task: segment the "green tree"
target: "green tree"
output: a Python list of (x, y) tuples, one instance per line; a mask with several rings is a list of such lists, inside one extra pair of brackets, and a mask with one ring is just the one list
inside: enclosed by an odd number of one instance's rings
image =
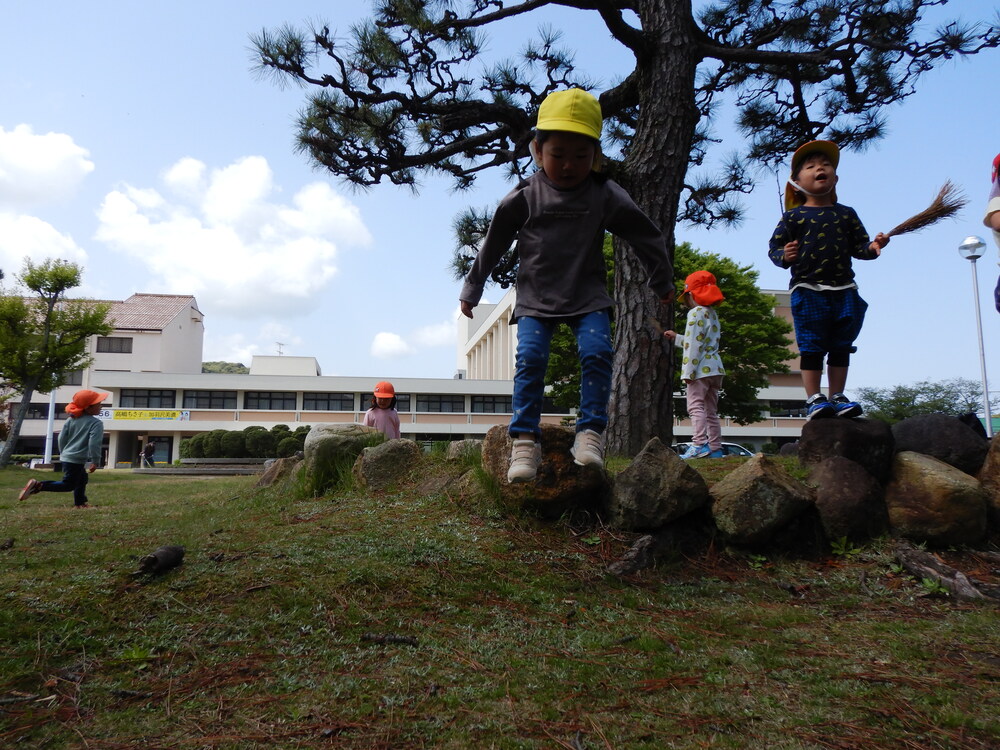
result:
[(221, 361), (202, 362), (202, 373), (240, 374), (248, 374), (250, 369), (241, 363), (236, 363)]
[(883, 388), (865, 387), (857, 389), (857, 398), (864, 408), (866, 417), (880, 419), (892, 424), (913, 416), (938, 413), (955, 416), (978, 411), (982, 404), (982, 388), (978, 381), (961, 378), (939, 381), (921, 381), (911, 385), (897, 385)]
[[(720, 414), (732, 418), (740, 424), (749, 424), (762, 418), (756, 393), (766, 385), (770, 374), (789, 371), (786, 361), (791, 358), (789, 334), (792, 328), (785, 320), (773, 315), (774, 297), (762, 293), (757, 286), (758, 273), (749, 266), (741, 266), (732, 260), (715, 254), (701, 252), (684, 243), (675, 247), (675, 278), (678, 289), (682, 289), (685, 276), (701, 268), (713, 272), (727, 299), (717, 308), (722, 332), (720, 353), (727, 372), (719, 405)], [(546, 382), (552, 385), (551, 394), (558, 405), (578, 408), (580, 377), (575, 341), (567, 326), (561, 326), (554, 337)], [(649, 346), (668, 346), (647, 321), (643, 334), (648, 336)], [(674, 373), (673, 386), (675, 393), (682, 389), (678, 368)], [(683, 334), (685, 318), (678, 317), (676, 331)], [(609, 262), (612, 252), (609, 240), (605, 245), (605, 254)], [(685, 414), (684, 404), (678, 404), (680, 411)]]
[(108, 334), (114, 329), (107, 319), (110, 309), (108, 304), (82, 299), (67, 299), (66, 293), (80, 284), (83, 270), (75, 264), (60, 260), (46, 260), (36, 264), (26, 259), (18, 279), (22, 288), (31, 293), (29, 297), (4, 289), (0, 295), (0, 373), (8, 388), (20, 394), (20, 401), (15, 405), (7, 439), (0, 451), (0, 469), (8, 465), (33, 395), (36, 391), (48, 393), (64, 383), (67, 374), (88, 367), (92, 360), (87, 351), (87, 343), (90, 336)]
[[(546, 30), (523, 46), (523, 56), (486, 64), (487, 30), (544, 10), (566, 14), (554, 22), (567, 29), (590, 23), (605, 26), (609, 44), (623, 45), (635, 56), (635, 68), (600, 94), (611, 173), (665, 232), (667, 248), (673, 248), (676, 222), (736, 224), (741, 216), (737, 196), (752, 189), (756, 165), (775, 166), (802, 142), (824, 135), (848, 149), (860, 149), (884, 134), (885, 109), (913, 93), (917, 79), (940, 61), (1000, 46), (1000, 29), (988, 24), (953, 22), (932, 30), (922, 21), (924, 12), (942, 0), (720, 0), (702, 5), (696, 16), (692, 0), (376, 0), (371, 19), (355, 25), (345, 39), (321, 23), (303, 31), (290, 26), (260, 32), (252, 40), (259, 72), (313, 88), (298, 121), (298, 145), (313, 162), (359, 188), (387, 182), (414, 188), (423, 172), (445, 175), (460, 189), (471, 187), (480, 172), (497, 166), (516, 179), (530, 170), (529, 144), (538, 107), (549, 92), (573, 86), (594, 90), (592, 79), (577, 71), (557, 32)], [(662, 348), (649, 346), (644, 323), (651, 315), (672, 322), (647, 288), (639, 261), (616, 245), (618, 323), (608, 444), (611, 451), (632, 456), (653, 435), (671, 439), (672, 357)], [(745, 137), (716, 174), (707, 173), (704, 165), (714, 138), (711, 124), (726, 102), (736, 105), (735, 123)]]

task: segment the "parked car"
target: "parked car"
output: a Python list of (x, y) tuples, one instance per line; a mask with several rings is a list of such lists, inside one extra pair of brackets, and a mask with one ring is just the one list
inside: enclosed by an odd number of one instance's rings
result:
[[(723, 442), (721, 446), (723, 452), (726, 457), (731, 456), (752, 456), (753, 452), (740, 444)], [(690, 445), (690, 443), (677, 443), (670, 446), (679, 455), (683, 455)]]

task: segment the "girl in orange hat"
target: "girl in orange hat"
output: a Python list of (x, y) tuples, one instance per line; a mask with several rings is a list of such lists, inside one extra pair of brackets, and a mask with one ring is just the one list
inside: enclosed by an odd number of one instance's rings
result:
[[(682, 377), (686, 386), (687, 410), (691, 420), (693, 432), (691, 445), (681, 458), (686, 459), (723, 457), (720, 420), (718, 414), (718, 399), (725, 372), (719, 353), (721, 330), (715, 306), (725, 299), (717, 284), (714, 275), (705, 270), (698, 270), (688, 276), (679, 300), (690, 308), (682, 341)], [(669, 329), (663, 335), (672, 342), (677, 342), (677, 333)]]
[(58, 481), (39, 481), (31, 478), (19, 494), (19, 500), (25, 500), (28, 496), (42, 491), (55, 492), (73, 492), (75, 508), (89, 508), (86, 490), (90, 473), (96, 470), (101, 460), (103, 437), (103, 422), (95, 416), (101, 411), (101, 403), (109, 394), (85, 389), (77, 392), (66, 408), (71, 417), (62, 427), (58, 436), (59, 455), (63, 468), (63, 479)]
[[(991, 191), (989, 195), (987, 210), (984, 220), (984, 225), (992, 229), (994, 239), (1000, 249), (1000, 153), (994, 158), (991, 176)], [(998, 314), (1000, 312), (1000, 279), (999, 277), (995, 291), (995, 303)]]
[(389, 439), (397, 439), (401, 437), (399, 416), (396, 409), (397, 401), (393, 385), (387, 381), (382, 381), (376, 384), (371, 401), (371, 406), (365, 414), (363, 422), (364, 425), (374, 427), (383, 433)]

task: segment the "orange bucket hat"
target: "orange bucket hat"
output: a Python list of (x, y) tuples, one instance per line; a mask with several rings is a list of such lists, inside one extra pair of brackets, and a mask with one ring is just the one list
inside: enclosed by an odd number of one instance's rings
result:
[(376, 384), (373, 394), (377, 398), (391, 398), (395, 396), (394, 386), (389, 381), (382, 381)]
[(70, 403), (66, 406), (65, 411), (75, 417), (81, 416), (85, 410), (94, 405), (102, 402), (110, 394), (106, 393), (102, 393), (87, 389), (83, 389), (75, 393)]
[(711, 272), (704, 270), (698, 270), (687, 276), (682, 294), (690, 293), (695, 303), (701, 306), (711, 306), (724, 300), (724, 296), (717, 284), (716, 279)]

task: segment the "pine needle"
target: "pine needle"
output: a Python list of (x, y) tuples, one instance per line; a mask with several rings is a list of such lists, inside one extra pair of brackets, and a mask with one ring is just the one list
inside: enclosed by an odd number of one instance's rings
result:
[(969, 202), (954, 185), (950, 180), (943, 185), (938, 194), (928, 208), (902, 222), (887, 233), (890, 237), (921, 230), (945, 218), (952, 217)]

